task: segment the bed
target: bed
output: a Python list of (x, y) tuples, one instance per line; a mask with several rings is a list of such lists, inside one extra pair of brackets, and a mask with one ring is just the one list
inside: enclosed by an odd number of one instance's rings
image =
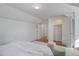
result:
[(53, 56), (53, 54), (50, 48), (46, 45), (37, 44), (33, 42), (21, 41), (15, 41), (17, 42), (12, 42), (5, 45), (1, 45), (0, 48), (0, 56)]

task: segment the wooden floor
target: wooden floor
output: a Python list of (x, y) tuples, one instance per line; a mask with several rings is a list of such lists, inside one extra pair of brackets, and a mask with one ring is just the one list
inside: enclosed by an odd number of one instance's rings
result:
[(57, 44), (55, 45), (58, 45), (66, 47), (67, 46), (63, 44), (62, 41), (55, 41), (55, 40), (53, 41)]
[[(48, 39), (47, 36), (45, 36), (41, 37), (42, 38), (35, 40), (38, 41), (48, 43)], [(55, 40), (53, 41), (57, 44), (55, 45), (58, 45), (66, 47), (67, 46), (63, 44), (62, 41), (55, 41)]]

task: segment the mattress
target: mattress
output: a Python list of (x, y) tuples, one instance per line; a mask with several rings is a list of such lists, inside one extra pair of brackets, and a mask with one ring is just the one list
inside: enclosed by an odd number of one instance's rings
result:
[(20, 41), (15, 41), (17, 42), (13, 42), (5, 45), (0, 46), (0, 56), (51, 56), (52, 55), (53, 57), (53, 53), (51, 51), (49, 47), (37, 44), (36, 44), (32, 42)]

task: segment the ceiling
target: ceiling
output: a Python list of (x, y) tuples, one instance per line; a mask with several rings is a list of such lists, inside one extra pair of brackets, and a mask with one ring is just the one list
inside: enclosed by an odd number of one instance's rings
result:
[(73, 6), (79, 7), (79, 3), (67, 3)]
[[(73, 8), (71, 8), (71, 6), (67, 4), (59, 3), (41, 3), (37, 4), (31, 3), (8, 3), (10, 4), (5, 4), (11, 7), (13, 7), (22, 11), (29, 14), (44, 20), (46, 20), (51, 17), (54, 16), (65, 14), (73, 12)], [(39, 10), (35, 10), (34, 7), (36, 5), (40, 6), (40, 9)]]

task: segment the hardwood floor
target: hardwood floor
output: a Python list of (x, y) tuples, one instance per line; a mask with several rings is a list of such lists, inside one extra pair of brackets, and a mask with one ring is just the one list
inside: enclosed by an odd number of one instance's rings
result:
[(67, 46), (63, 44), (62, 41), (55, 41), (55, 40), (53, 41), (57, 44), (55, 45), (58, 45), (66, 47)]
[[(47, 36), (45, 36), (41, 37), (42, 38), (35, 40), (38, 41), (48, 43), (48, 39)], [(63, 44), (62, 41), (55, 41), (55, 40), (53, 41), (57, 44), (55, 45), (58, 45), (66, 47), (67, 46)]]

